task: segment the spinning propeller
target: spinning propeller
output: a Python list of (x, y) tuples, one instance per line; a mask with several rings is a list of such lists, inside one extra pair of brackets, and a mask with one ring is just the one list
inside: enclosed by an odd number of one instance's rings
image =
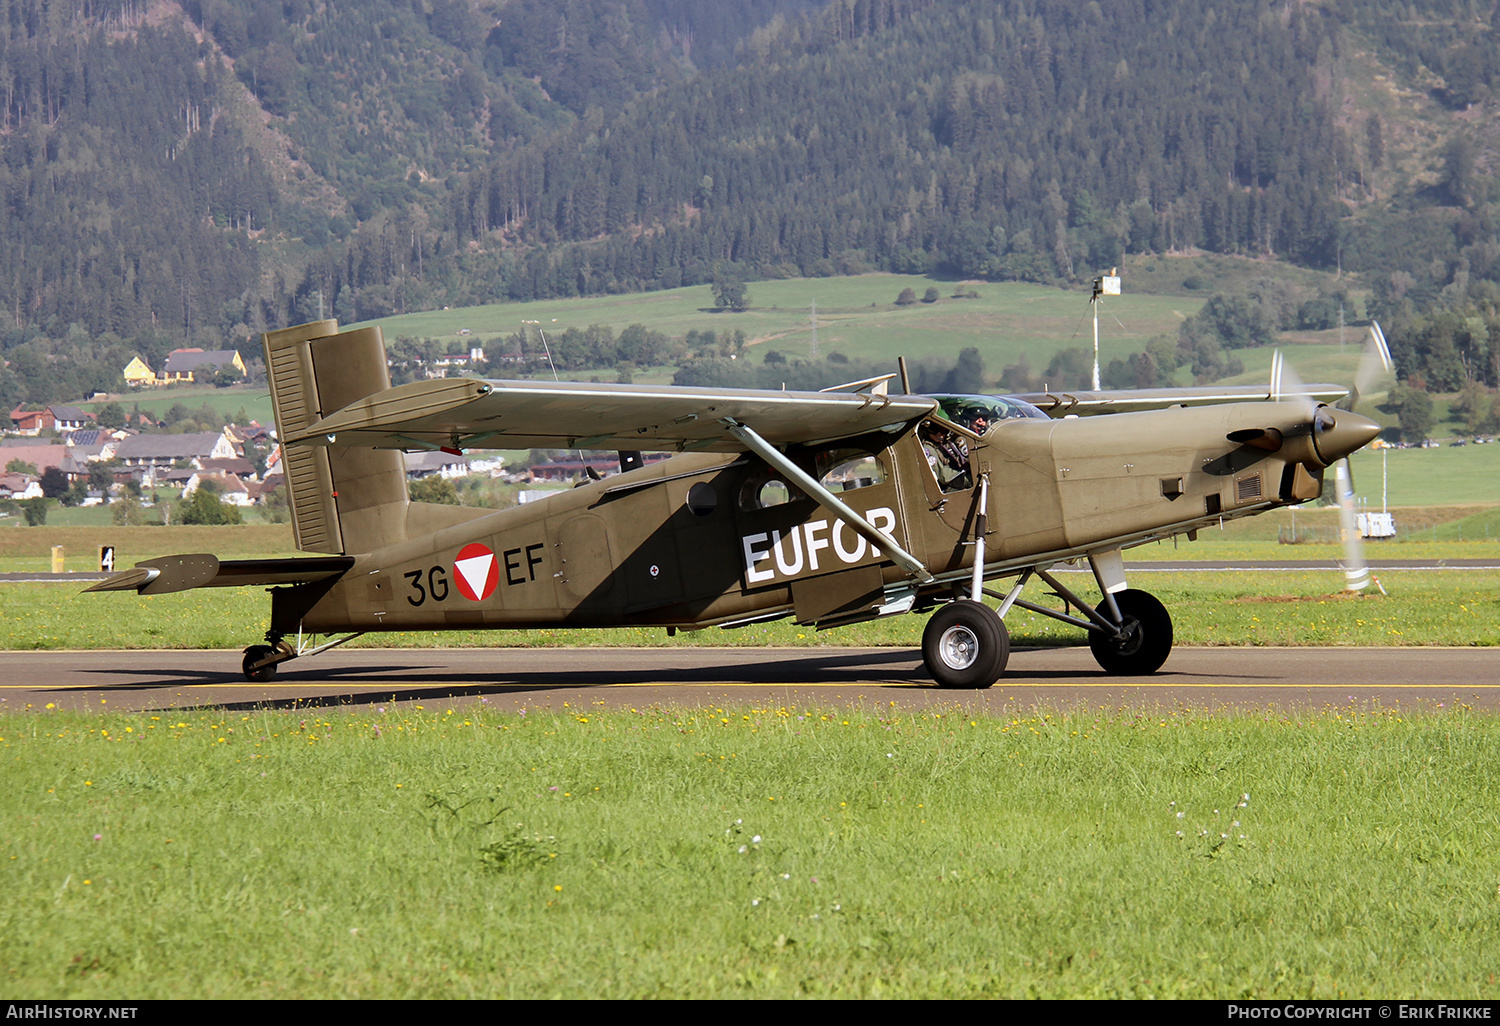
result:
[[(1385, 337), (1377, 322), (1372, 321), (1352, 389), (1346, 397), (1337, 403), (1334, 411), (1318, 406), (1300, 380), (1278, 351), (1273, 356), (1271, 383), (1272, 399), (1285, 401), (1306, 400), (1312, 425), (1314, 447), (1318, 448), (1320, 438), (1338, 435), (1338, 411), (1353, 412), (1356, 404), (1386, 380), (1393, 367)], [(1340, 512), (1340, 531), (1345, 550), (1346, 591), (1362, 591), (1372, 580), (1364, 553), (1363, 540), (1355, 524), (1352, 476), (1348, 456), (1344, 455), (1334, 463), (1334, 486)], [(1335, 446), (1327, 445), (1328, 452), (1337, 451)], [(1377, 579), (1376, 586), (1384, 593)]]

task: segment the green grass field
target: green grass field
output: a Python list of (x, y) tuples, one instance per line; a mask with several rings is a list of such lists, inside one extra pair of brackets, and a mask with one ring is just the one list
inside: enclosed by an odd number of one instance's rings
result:
[(159, 419), (176, 403), (195, 410), (205, 405), (219, 412), (226, 423), (236, 419), (242, 409), (250, 418), (264, 425), (272, 424), (274, 417), (269, 390), (264, 386), (237, 385), (222, 389), (207, 385), (175, 385), (162, 388), (122, 393), (107, 400), (78, 403), (81, 408), (95, 412), (108, 402), (118, 402), (128, 414), (138, 406), (142, 412)]
[(1358, 495), (1375, 511), (1381, 508), (1382, 481), (1388, 479), (1386, 487), (1390, 506), (1436, 506), (1463, 503), (1500, 503), (1500, 443), (1431, 449), (1360, 450), (1350, 458)]
[[(743, 330), (752, 344), (752, 360), (772, 348), (789, 357), (807, 357), (811, 338), (811, 305), (818, 304), (818, 351), (889, 363), (893, 370), (897, 357), (954, 359), (964, 347), (978, 347), (992, 376), (1027, 353), (1034, 371), (1040, 372), (1057, 351), (1072, 346), (1093, 347), (1088, 293), (1015, 283), (965, 285), (978, 292), (978, 299), (951, 299), (955, 283), (917, 276), (870, 274), (855, 277), (752, 282), (750, 310), (737, 314), (716, 311), (708, 284), (662, 292), (494, 305), (393, 316), (378, 322), (387, 337), (451, 338), (455, 343), (503, 337), (520, 329), (523, 321), (537, 321), (547, 333), (599, 323), (619, 330), (635, 322), (676, 337), (690, 330)], [(1208, 296), (1135, 294), (1109, 300), (1100, 314), (1104, 360), (1141, 350), (1157, 334), (1176, 331), (1181, 320), (1195, 312)], [(908, 286), (920, 295), (933, 285), (943, 296), (937, 303), (897, 307), (894, 299)]]
[[(1331, 567), (1326, 570), (1271, 573), (1252, 571), (1208, 573), (1140, 572), (1130, 583), (1159, 596), (1173, 616), (1176, 642), (1182, 645), (1433, 645), (1488, 646), (1500, 644), (1500, 571), (1383, 571), (1378, 575), (1388, 594), (1345, 595), (1343, 572)], [(268, 625), (269, 601), (261, 589), (207, 589), (153, 596), (118, 593), (82, 594), (81, 584), (0, 584), (0, 651), (48, 649), (240, 649), (258, 641)], [(784, 620), (729, 630), (714, 628), (669, 636), (660, 628), (425, 631), (365, 635), (351, 645), (383, 648), (649, 646), (888, 646), (918, 648), (926, 617), (903, 615), (822, 633)], [(1030, 611), (1013, 610), (1006, 620), (1015, 645), (1085, 644), (1085, 633)], [(1078, 573), (1068, 583), (1087, 598), (1094, 592), (1092, 578)], [(1026, 593), (1032, 601), (1047, 602), (1046, 592), (1037, 586)]]
[(1262, 999), (1439, 998), (1495, 1000), (1495, 780), (1500, 774), (1500, 720), (1450, 708), (1417, 715), (1381, 709), (1228, 716), (1180, 708), (1109, 713), (1026, 709), (974, 719), (958, 709), (914, 715), (882, 704), (856, 709), (719, 707), (499, 715), (479, 704), (443, 715), (408, 707), (349, 712), (71, 714), (42, 709), (0, 716), (7, 785), (0, 797), (0, 908), (7, 993), (16, 999), (397, 998), (1049, 997)]

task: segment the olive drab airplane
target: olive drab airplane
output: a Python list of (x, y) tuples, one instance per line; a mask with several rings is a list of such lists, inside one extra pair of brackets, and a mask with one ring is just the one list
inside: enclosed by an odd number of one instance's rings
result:
[[(149, 559), (90, 588), (152, 595), (202, 587), (269, 586), (272, 618), (263, 642), (245, 649), (242, 670), (251, 681), (268, 681), (286, 660), (318, 653), (367, 632), (551, 627), (731, 628), (786, 617), (820, 630), (886, 616), (930, 612), (921, 647), (927, 668), (941, 687), (986, 688), (1002, 675), (1010, 651), (1004, 616), (1017, 606), (1084, 629), (1101, 668), (1112, 674), (1149, 674), (1161, 667), (1172, 646), (1171, 617), (1155, 597), (1127, 587), (1122, 550), (1319, 496), (1324, 470), (1377, 435), (1375, 422), (1327, 403), (1347, 393), (1332, 386), (1100, 392), (1026, 396), (888, 394), (889, 377), (814, 392), (446, 378), (391, 387), (380, 328), (339, 331), (335, 321), (318, 321), (263, 336), (297, 547), (307, 557), (225, 560), (204, 553)], [(500, 512), (409, 500), (403, 451), (544, 448), (617, 450), (624, 473)], [(1086, 559), (1102, 598), (1087, 602), (1050, 572), (1056, 563)], [(1065, 600), (1063, 612), (1020, 597), (1033, 581)], [(641, 450), (671, 450), (672, 458), (644, 465)]]

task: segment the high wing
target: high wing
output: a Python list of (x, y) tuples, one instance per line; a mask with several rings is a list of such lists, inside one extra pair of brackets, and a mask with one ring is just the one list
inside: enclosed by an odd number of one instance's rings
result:
[[(1162, 409), (1174, 406), (1193, 406), (1225, 403), (1274, 401), (1285, 397), (1268, 384), (1265, 388), (1259, 385), (1241, 386), (1210, 385), (1201, 387), (1030, 393), (1013, 396), (1039, 408), (1053, 418), (1080, 415), (1132, 412)], [(1295, 387), (1296, 395), (1309, 397), (1316, 402), (1331, 404), (1349, 394), (1349, 389), (1335, 384), (1320, 383)]]
[(936, 400), (923, 396), (844, 393), (512, 381), (459, 378), (415, 382), (385, 390), (327, 414), (283, 440), (288, 443), (416, 450), (560, 448), (742, 452), (746, 445), (728, 430), (730, 424), (745, 424), (773, 445), (830, 441), (878, 431), (899, 432), (936, 408)]

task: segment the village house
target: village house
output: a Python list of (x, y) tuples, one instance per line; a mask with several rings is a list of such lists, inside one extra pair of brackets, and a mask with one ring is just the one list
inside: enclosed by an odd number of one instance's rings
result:
[(138, 388), (159, 383), (155, 373), (139, 356), (133, 357), (122, 373), (127, 386)]
[(250, 494), (245, 482), (230, 474), (216, 474), (198, 470), (190, 476), (184, 485), (183, 500), (191, 498), (203, 483), (211, 482), (216, 486), (221, 501), (240, 507), (247, 507), (253, 504), (254, 499)]
[[(588, 458), (579, 456), (561, 459), (537, 464), (529, 468), (526, 479), (531, 482), (564, 482), (587, 476), (590, 468), (600, 477), (611, 476), (620, 472), (618, 457), (608, 456), (597, 458)], [(666, 458), (666, 454), (652, 453), (645, 456), (645, 464), (654, 463)]]
[(447, 354), (433, 359), (429, 363), (424, 373), (427, 378), (432, 379), (444, 377), (450, 369), (461, 369), (473, 364), (482, 364), (486, 361), (483, 347), (471, 347), (467, 356), (460, 354)]
[(410, 480), (418, 480), (436, 475), (444, 478), (451, 479), (465, 476), (470, 472), (468, 456), (453, 455), (439, 451), (428, 452), (408, 453), (405, 457), (406, 476)]
[(67, 446), (56, 443), (28, 444), (20, 439), (7, 439), (0, 446), (0, 471), (4, 471), (11, 462), (15, 461), (35, 467), (38, 476), (51, 467), (63, 468), (69, 457), (69, 450)]
[(223, 431), (176, 434), (138, 435), (120, 441), (115, 450), (115, 459), (125, 466), (142, 470), (146, 478), (155, 480), (157, 472), (173, 468), (179, 461), (196, 468), (201, 468), (207, 459), (232, 459), (236, 457), (233, 445)]
[(92, 415), (76, 407), (58, 404), (54, 404), (38, 411), (14, 410), (10, 415), (12, 430), (19, 434), (35, 436), (46, 430), (68, 431), (81, 429), (86, 425), (92, 426)]
[(237, 350), (205, 351), (199, 348), (184, 348), (169, 353), (161, 374), (161, 381), (171, 383), (210, 380), (221, 370), (231, 368), (243, 376), (246, 372), (246, 366)]
[(38, 479), (30, 475), (14, 473), (0, 473), (0, 499), (23, 500), (42, 497), (42, 491)]

